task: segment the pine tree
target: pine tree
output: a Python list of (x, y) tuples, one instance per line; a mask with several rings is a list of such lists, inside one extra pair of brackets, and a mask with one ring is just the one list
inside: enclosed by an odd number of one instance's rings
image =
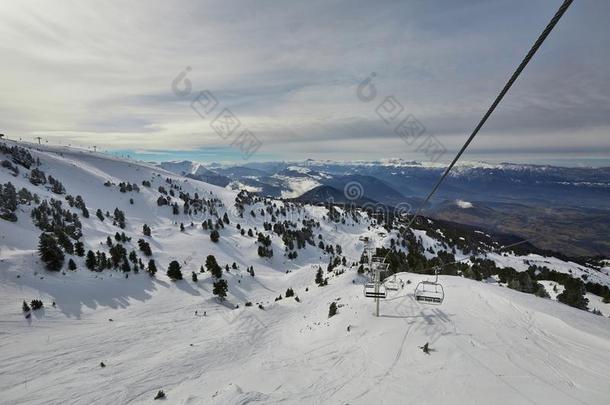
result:
[(101, 210), (102, 209), (97, 209), (96, 214), (96, 215), (99, 219), (99, 220), (103, 222), (104, 220), (104, 216)]
[(210, 234), (210, 238), (212, 242), (217, 243), (219, 240), (219, 232), (217, 230), (213, 230)]
[(586, 293), (586, 289), (584, 284), (581, 280), (572, 278), (571, 277), (566, 280), (565, 285), (565, 290), (556, 297), (561, 302), (570, 306), (581, 309), (586, 310), (588, 305), (588, 299), (584, 296)]
[(213, 283), (213, 294), (219, 297), (220, 300), (223, 301), (227, 295), (228, 287), (227, 281), (223, 279), (219, 279), (219, 280)]
[(74, 247), (72, 242), (68, 236), (67, 237), (66, 233), (59, 229), (55, 229), (55, 235), (57, 239), (58, 244), (64, 249), (66, 253), (70, 254), (74, 254)]
[(206, 261), (205, 265), (208, 271), (210, 271), (215, 278), (220, 279), (222, 276), (222, 269), (218, 264), (214, 256), (212, 255), (208, 255), (206, 259)]
[(24, 312), (29, 312), (30, 310), (30, 308), (25, 300), (24, 299), (22, 306), (23, 313)]
[(337, 306), (335, 302), (332, 302), (330, 305), (329, 309), (329, 313), (328, 317), (330, 318), (335, 315), (337, 314)]
[(121, 270), (125, 273), (132, 271), (128, 261), (127, 260), (123, 260), (123, 265), (122, 263)]
[(77, 241), (74, 246), (76, 255), (80, 257), (83, 257), (85, 253), (84, 250), (84, 246), (82, 242), (81, 241)]
[(323, 285), (324, 281), (322, 268), (318, 266), (318, 270), (316, 274), (315, 280), (316, 284), (321, 285)]
[(87, 253), (86, 259), (85, 263), (87, 268), (90, 270), (95, 270), (96, 264), (96, 257), (93, 251), (89, 250)]
[(197, 275), (193, 270), (192, 275), (192, 281), (196, 283), (198, 280)]
[(175, 281), (178, 280), (182, 280), (183, 278), (180, 265), (177, 261), (173, 260), (175, 261), (170, 262), (167, 273), (167, 276), (171, 279)]
[(536, 283), (536, 286), (535, 295), (542, 298), (550, 298), (550, 297), (543, 285), (539, 283)]
[(143, 232), (144, 236), (150, 237), (151, 235), (151, 228), (146, 224), (144, 224), (143, 227)]
[(76, 264), (72, 258), (70, 258), (68, 264), (68, 269), (71, 270), (76, 270), (77, 267)]
[(148, 263), (148, 267), (147, 270), (150, 275), (153, 276), (156, 274), (157, 270), (155, 262), (152, 258)]
[(36, 299), (32, 299), (34, 300), (31, 300), (30, 305), (32, 309), (33, 310), (37, 310), (41, 308), (43, 308), (43, 304), (41, 300)]
[(520, 291), (527, 293), (534, 293), (536, 290), (536, 286), (532, 280), (528, 272), (525, 271), (520, 273), (519, 274)]
[(64, 254), (59, 247), (55, 238), (52, 234), (42, 233), (39, 239), (39, 255), (41, 259), (46, 265), (47, 269), (53, 271), (58, 271), (62, 268), (64, 261)]
[(512, 289), (520, 291), (521, 289), (521, 285), (518, 278), (514, 278), (513, 280), (512, 278), (508, 284), (508, 287)]
[(129, 259), (132, 263), (137, 264), (138, 258), (136, 252), (132, 250), (129, 255)]
[(142, 239), (139, 239), (138, 242), (139, 249), (147, 256), (151, 256), (152, 254), (152, 252), (149, 243)]
[(114, 218), (120, 228), (123, 229), (125, 228), (125, 217), (124, 212), (119, 209), (118, 210), (118, 206), (114, 211)]

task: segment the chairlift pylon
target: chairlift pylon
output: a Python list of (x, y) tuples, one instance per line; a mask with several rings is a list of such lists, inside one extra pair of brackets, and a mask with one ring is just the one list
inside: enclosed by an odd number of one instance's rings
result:
[(444, 289), (441, 283), (438, 282), (438, 273), (439, 269), (435, 267), (435, 280), (431, 281), (425, 280), (418, 283), (415, 289), (414, 294), (416, 301), (426, 304), (440, 305), (444, 300), (445, 295), (444, 293)]

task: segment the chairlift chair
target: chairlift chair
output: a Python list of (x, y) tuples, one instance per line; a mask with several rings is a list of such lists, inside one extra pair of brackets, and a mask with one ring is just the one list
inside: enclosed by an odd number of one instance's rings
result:
[(395, 275), (390, 279), (386, 280), (384, 284), (387, 290), (390, 291), (398, 291), (399, 289), (399, 284), (396, 280), (396, 276)]
[(435, 280), (431, 281), (425, 280), (418, 283), (415, 289), (414, 294), (416, 301), (426, 304), (439, 305), (444, 301), (444, 289), (441, 283), (438, 282), (438, 267), (435, 271)]
[(385, 299), (387, 295), (387, 291), (385, 286), (380, 284), (378, 292), (375, 292), (375, 283), (366, 283), (364, 286), (364, 293), (365, 297), (370, 298), (380, 298)]

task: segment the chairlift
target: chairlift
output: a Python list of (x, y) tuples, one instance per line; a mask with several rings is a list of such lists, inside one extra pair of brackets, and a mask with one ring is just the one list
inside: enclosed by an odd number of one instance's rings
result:
[(444, 289), (442, 285), (438, 281), (438, 267), (435, 270), (435, 280), (431, 281), (425, 280), (418, 283), (415, 289), (414, 295), (417, 302), (421, 302), (425, 304), (433, 304), (440, 305), (444, 300)]
[(364, 286), (364, 293), (365, 297), (370, 298), (380, 298), (385, 299), (387, 295), (386, 287), (384, 285), (380, 285), (377, 293), (375, 290), (375, 283), (366, 283)]
[(390, 279), (386, 280), (384, 284), (387, 290), (390, 291), (398, 291), (400, 286), (398, 282), (396, 281), (396, 277), (395, 274), (391, 280)]

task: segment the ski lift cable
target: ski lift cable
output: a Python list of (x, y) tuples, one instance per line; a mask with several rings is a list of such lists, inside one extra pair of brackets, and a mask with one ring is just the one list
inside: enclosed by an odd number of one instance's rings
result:
[[(421, 204), (415, 214), (408, 222), (406, 229), (410, 229), (416, 219), (447, 176), (483, 126), (499, 104), (530, 61), (574, 0), (565, 0), (538, 38), (505, 85), (482, 118), (457, 154)], [(422, 300), (441, 304), (444, 299), (444, 291), (442, 287), (438, 282), (438, 270), (435, 270), (437, 281), (433, 283), (429, 283), (440, 287), (442, 292), (442, 296), (433, 298), (421, 295)]]
[(494, 101), (478, 124), (448, 167), (429, 193), (407, 225), (407, 229), (409, 229), (422, 210), (447, 176), (451, 170), (467, 148), (504, 97), (537, 51), (574, 0), (565, 0), (536, 41)]

